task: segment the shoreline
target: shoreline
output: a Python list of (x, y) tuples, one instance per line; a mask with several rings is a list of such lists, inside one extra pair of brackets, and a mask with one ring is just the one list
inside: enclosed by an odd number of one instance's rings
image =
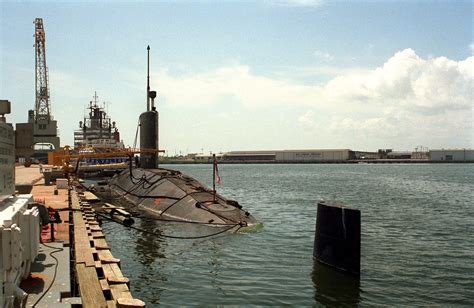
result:
[[(458, 161), (434, 161), (430, 160), (408, 159), (381, 159), (377, 160), (353, 160), (321, 161), (218, 161), (219, 164), (457, 164), (474, 163), (474, 160)], [(160, 160), (159, 163), (162, 164), (212, 164), (212, 161), (202, 161), (180, 160)]]

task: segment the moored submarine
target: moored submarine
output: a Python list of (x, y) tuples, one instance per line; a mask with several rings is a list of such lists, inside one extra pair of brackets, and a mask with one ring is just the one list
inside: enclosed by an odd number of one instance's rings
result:
[(115, 197), (121, 197), (138, 206), (138, 209), (143, 210), (153, 216), (164, 220), (183, 221), (214, 225), (231, 225), (250, 226), (258, 224), (257, 220), (249, 213), (243, 210), (237, 201), (226, 199), (203, 185), (193, 178), (178, 171), (160, 168), (136, 168), (122, 172), (110, 180), (109, 185)]
[[(216, 193), (215, 189), (209, 189), (195, 179), (178, 171), (158, 167), (158, 151), (142, 152), (140, 156), (140, 168), (133, 168), (130, 161), (130, 168), (113, 177), (109, 182), (110, 191), (113, 197), (121, 197), (152, 216), (165, 220), (179, 221), (222, 226), (238, 225), (242, 227), (259, 225), (258, 221), (249, 213), (242, 209), (238, 202), (224, 198)], [(158, 149), (158, 138), (159, 116), (154, 105), (156, 91), (150, 91), (149, 79), (149, 45), (148, 47), (147, 94), (147, 111), (142, 113), (139, 118), (140, 136), (140, 149)]]

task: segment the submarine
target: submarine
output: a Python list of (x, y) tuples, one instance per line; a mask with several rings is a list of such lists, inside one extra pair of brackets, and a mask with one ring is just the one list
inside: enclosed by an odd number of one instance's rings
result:
[(210, 189), (195, 179), (177, 170), (158, 168), (158, 148), (159, 116), (154, 103), (156, 91), (150, 91), (150, 47), (147, 46), (147, 110), (139, 116), (140, 142), (140, 148), (146, 150), (140, 154), (139, 167), (133, 167), (131, 158), (129, 168), (109, 179), (108, 186), (111, 197), (116, 198), (121, 198), (134, 205), (140, 210), (158, 219), (203, 224), (214, 226), (228, 226), (237, 225), (241, 228), (256, 226), (261, 224), (236, 201), (225, 198), (217, 193), (215, 189), (216, 161), (214, 161), (214, 189)]

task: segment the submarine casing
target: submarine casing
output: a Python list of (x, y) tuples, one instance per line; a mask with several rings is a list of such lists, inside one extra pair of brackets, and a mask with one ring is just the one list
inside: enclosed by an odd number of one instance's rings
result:
[(112, 178), (109, 184), (113, 197), (122, 197), (130, 203), (135, 205), (149, 214), (163, 220), (175, 220), (206, 224), (221, 225), (233, 225), (250, 226), (258, 224), (257, 220), (249, 213), (244, 210), (236, 201), (229, 200), (216, 193), (214, 198), (214, 192), (195, 179), (179, 171), (161, 168), (153, 169), (136, 168), (132, 170), (126, 170)]

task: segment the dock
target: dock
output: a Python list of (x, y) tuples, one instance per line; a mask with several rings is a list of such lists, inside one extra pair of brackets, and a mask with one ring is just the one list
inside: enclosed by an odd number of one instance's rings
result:
[[(25, 185), (32, 185), (31, 193), (36, 202), (44, 203), (48, 207), (59, 210), (60, 223), (54, 223), (54, 231), (48, 230), (43, 232), (43, 243), (45, 234), (48, 239), (46, 245), (40, 245), (40, 252), (36, 262), (32, 265), (31, 274), (21, 285), (22, 289), (29, 294), (26, 302), (26, 306), (47, 307), (69, 307), (73, 306), (92, 307), (145, 307), (145, 303), (133, 297), (130, 291), (130, 281), (122, 273), (120, 260), (112, 255), (99, 223), (96, 219), (96, 213), (85, 196), (91, 197), (95, 201), (90, 195), (77, 192), (73, 186), (66, 189), (59, 189), (54, 185), (45, 185), (44, 180), (37, 167), (16, 167), (16, 182)], [(52, 256), (56, 250), (57, 266)], [(54, 241), (49, 242), (49, 234), (54, 236)], [(47, 294), (43, 295), (46, 290)]]

